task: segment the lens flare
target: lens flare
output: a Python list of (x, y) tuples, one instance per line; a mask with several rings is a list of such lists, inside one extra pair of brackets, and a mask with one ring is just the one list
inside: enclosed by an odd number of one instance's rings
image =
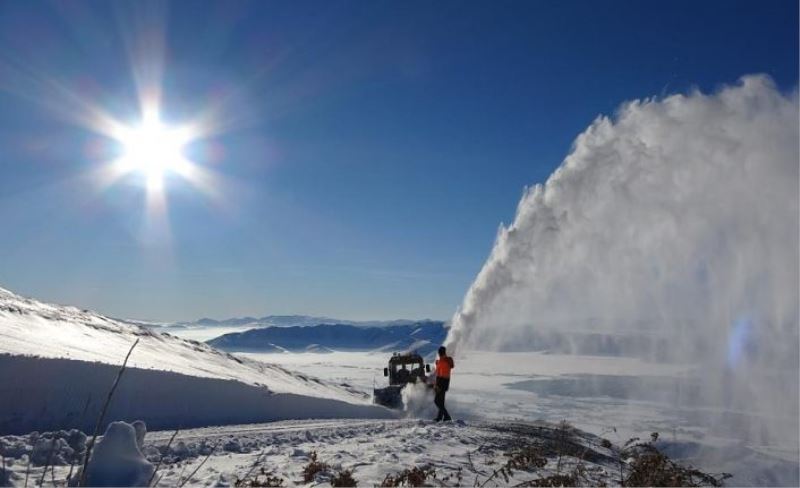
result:
[(145, 121), (141, 126), (125, 130), (119, 139), (124, 149), (124, 153), (119, 163), (123, 169), (142, 173), (146, 178), (148, 190), (159, 190), (163, 188), (164, 177), (169, 173), (187, 174), (190, 163), (183, 154), (184, 147), (190, 140), (188, 131), (182, 128), (175, 128), (168, 126), (157, 120)]
[[(186, 147), (193, 142), (202, 139), (205, 133), (203, 127), (195, 122), (178, 125), (172, 125), (163, 122), (157, 105), (150, 104), (143, 107), (141, 121), (131, 124), (125, 124), (120, 122), (107, 126), (103, 132), (117, 143), (122, 154), (95, 175), (100, 186), (104, 188), (110, 187), (122, 178), (132, 175), (141, 175), (148, 195), (148, 201), (159, 201), (165, 204), (166, 181), (170, 175), (178, 175), (208, 196), (218, 201), (218, 175), (198, 165), (186, 155)], [(153, 198), (156, 194), (163, 194), (157, 199)]]

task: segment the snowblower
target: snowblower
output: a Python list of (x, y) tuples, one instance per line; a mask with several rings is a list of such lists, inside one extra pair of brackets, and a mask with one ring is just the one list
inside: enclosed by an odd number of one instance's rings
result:
[(389, 378), (389, 385), (383, 388), (374, 388), (373, 397), (375, 403), (390, 408), (398, 409), (403, 407), (402, 396), (401, 392), (404, 387), (409, 384), (413, 384), (418, 382), (427, 383), (426, 373), (430, 373), (431, 368), (429, 364), (425, 364), (423, 358), (415, 352), (408, 353), (395, 353), (389, 360), (388, 367), (384, 368), (384, 376)]

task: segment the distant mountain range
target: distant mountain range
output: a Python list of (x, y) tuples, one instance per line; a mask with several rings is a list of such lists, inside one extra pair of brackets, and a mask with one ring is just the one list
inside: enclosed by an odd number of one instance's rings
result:
[(402, 319), (381, 321), (377, 320), (371, 321), (361, 321), (345, 320), (333, 318), (302, 315), (271, 315), (262, 317), (239, 317), (220, 320), (204, 318), (191, 322), (157, 323), (140, 322), (144, 325), (155, 327), (184, 328), (207, 327), (236, 327), (249, 326), (253, 328), (264, 327), (275, 327), (308, 326), (327, 324), (342, 324), (372, 327), (385, 326), (410, 325), (417, 323), (436, 321), (424, 320), (419, 321)]
[(207, 341), (210, 346), (227, 351), (292, 352), (312, 351), (319, 352), (331, 350), (378, 350), (388, 352), (414, 350), (425, 356), (436, 350), (446, 338), (447, 330), (441, 321), (424, 320), (424, 321), (403, 321), (379, 322), (382, 326), (368, 325), (361, 323), (318, 323), (314, 325), (271, 326), (255, 328), (240, 332), (228, 333)]

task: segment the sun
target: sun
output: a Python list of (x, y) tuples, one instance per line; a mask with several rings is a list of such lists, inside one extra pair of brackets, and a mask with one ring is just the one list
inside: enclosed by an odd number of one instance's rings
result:
[(138, 172), (145, 177), (148, 190), (160, 190), (163, 186), (165, 176), (171, 173), (186, 174), (191, 164), (184, 154), (185, 145), (190, 142), (191, 136), (185, 128), (169, 126), (163, 123), (156, 117), (151, 117), (142, 121), (140, 125), (126, 128), (118, 137), (123, 153), (118, 162), (126, 172)]
[(148, 208), (152, 210), (162, 210), (166, 208), (167, 181), (171, 180), (170, 175), (177, 175), (208, 196), (216, 199), (220, 198), (218, 175), (214, 172), (193, 161), (187, 154), (187, 148), (193, 143), (207, 137), (207, 129), (200, 123), (195, 120), (177, 124), (164, 123), (157, 103), (143, 105), (141, 119), (125, 123), (108, 117), (103, 133), (115, 141), (118, 149), (117, 156), (96, 173), (99, 187), (108, 188), (121, 179), (133, 176), (144, 184), (146, 191)]

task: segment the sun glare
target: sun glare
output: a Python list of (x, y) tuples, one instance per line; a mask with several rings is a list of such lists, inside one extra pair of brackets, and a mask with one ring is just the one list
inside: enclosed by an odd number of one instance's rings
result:
[(189, 136), (184, 128), (166, 126), (157, 119), (144, 121), (140, 126), (129, 128), (118, 138), (123, 147), (123, 154), (119, 162), (126, 171), (135, 171), (144, 175), (149, 190), (158, 190), (162, 188), (165, 176), (169, 173), (186, 174), (189, 164), (183, 152), (185, 146), (189, 141)]
[[(24, 59), (18, 64), (27, 68), (16, 74), (13, 66), (0, 58), (0, 72), (15, 75), (8, 87), (19, 91), (21, 95), (35, 99), (59, 116), (101, 136), (86, 146), (86, 157), (91, 160), (102, 158), (100, 164), (87, 165), (85, 176), (95, 187), (90, 197), (106, 196), (116, 184), (124, 183), (123, 194), (141, 196), (144, 206), (143, 242), (169, 241), (168, 199), (171, 186), (183, 196), (193, 196), (195, 190), (222, 207), (228, 204), (223, 195), (227, 180), (217, 170), (220, 157), (222, 147), (218, 141), (208, 141), (210, 137), (231, 130), (236, 119), (226, 116), (228, 100), (239, 91), (237, 87), (224, 87), (223, 96), (211, 102), (201, 98), (190, 104), (187, 98), (180, 120), (162, 104), (165, 67), (166, 13), (162, 4), (147, 4), (141, 13), (142, 17), (124, 29), (122, 35), (130, 63), (134, 93), (121, 93), (119, 99), (113, 100), (112, 107), (125, 115), (123, 119), (98, 102), (99, 86), (80, 84), (80, 90), (56, 77), (40, 76), (34, 71), (29, 72)], [(187, 111), (190, 107), (197, 112), (187, 119)], [(139, 117), (127, 118), (135, 113)]]
[(187, 122), (180, 125), (167, 124), (163, 122), (156, 103), (144, 104), (142, 119), (138, 122), (127, 124), (115, 121), (107, 125), (104, 133), (117, 142), (120, 149), (119, 156), (112, 161), (97, 174), (99, 185), (106, 188), (123, 178), (132, 175), (141, 180), (147, 190), (148, 206), (162, 207), (166, 205), (166, 185), (170, 175), (177, 175), (207, 195), (214, 198), (218, 197), (217, 184), (217, 175), (191, 160), (185, 151), (188, 145), (204, 136), (204, 127), (196, 122)]

